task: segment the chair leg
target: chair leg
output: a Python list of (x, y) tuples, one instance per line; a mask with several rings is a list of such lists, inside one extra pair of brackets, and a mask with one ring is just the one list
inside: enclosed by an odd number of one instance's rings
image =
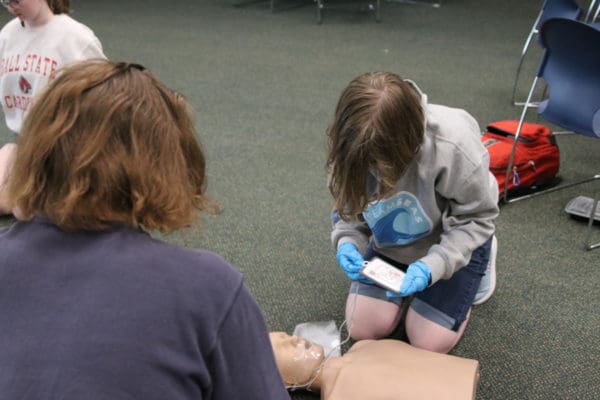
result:
[(592, 244), (592, 229), (595, 218), (596, 212), (598, 206), (599, 200), (598, 195), (594, 199), (590, 212), (587, 229), (587, 233), (585, 243), (585, 250), (592, 250), (600, 247), (600, 241)]
[(515, 78), (513, 85), (511, 101), (512, 105), (524, 105), (520, 104), (516, 101), (516, 93), (521, 69), (530, 43), (533, 35), (534, 35), (534, 31), (532, 30), (527, 38), (523, 49), (521, 55), (516, 71)]
[(586, 15), (583, 21), (589, 24), (593, 22), (596, 18), (598, 14), (598, 8), (596, 11), (594, 15), (592, 17), (592, 14), (596, 5), (596, 0), (591, 0), (590, 4), (586, 13)]
[(517, 67), (514, 84), (513, 85), (512, 96), (511, 101), (513, 105), (520, 106), (526, 103), (516, 102), (516, 92), (518, 84), (519, 75), (527, 52), (529, 48), (531, 42), (534, 36), (538, 34), (537, 25), (538, 25), (543, 13), (543, 8), (539, 13), (527, 37), (522, 50), (520, 59)]
[(317, 23), (320, 24), (322, 23), (322, 14), (324, 6), (322, 2), (322, 0), (316, 0), (317, 6)]
[(528, 108), (528, 104), (530, 103), (532, 97), (538, 81), (538, 76), (536, 75), (531, 86), (529, 93), (521, 114), (515, 135), (513, 146), (510, 154), (506, 172), (505, 179), (503, 198), (504, 202), (511, 202), (516, 201), (516, 199), (510, 200), (508, 198), (508, 188), (510, 176), (513, 168), (513, 163), (518, 141)]

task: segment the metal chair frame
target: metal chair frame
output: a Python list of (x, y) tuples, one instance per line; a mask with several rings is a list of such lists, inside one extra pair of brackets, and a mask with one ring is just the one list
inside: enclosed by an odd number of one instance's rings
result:
[(435, 8), (439, 8), (442, 4), (442, 0), (432, 1), (411, 0), (387, 0), (395, 3), (399, 3), (413, 5), (419, 5), (430, 6)]
[[(526, 104), (530, 107), (537, 107), (537, 103), (530, 103), (531, 99), (526, 102), (521, 102), (516, 100), (516, 93), (518, 85), (520, 73), (527, 53), (533, 38), (539, 34), (539, 27), (547, 19), (555, 17), (561, 17), (573, 19), (578, 19), (583, 11), (574, 0), (545, 0), (535, 20), (522, 48), (521, 54), (517, 68), (513, 85), (511, 101), (513, 105), (522, 106)], [(588, 10), (591, 10), (597, 0), (592, 0)], [(560, 7), (560, 11), (556, 10)]]
[[(381, 20), (381, 10), (380, 12), (381, 4), (381, 0), (374, 0), (374, 2), (369, 2), (369, 8), (375, 11), (375, 19), (378, 24)], [(317, 8), (317, 24), (321, 24), (323, 20), (323, 11), (325, 7), (323, 0), (314, 0), (316, 4)], [(270, 0), (273, 1), (275, 0)]]
[[(546, 67), (548, 60), (552, 53), (546, 49), (545, 50), (539, 67), (528, 94), (526, 102), (524, 103), (515, 135), (515, 140), (509, 158), (505, 179), (504, 194), (502, 200), (506, 203), (510, 203), (538, 196), (567, 188), (591, 181), (600, 180), (600, 174), (564, 184), (517, 197), (509, 198), (508, 184), (513, 166), (514, 158), (518, 141), (525, 118), (536, 87), (540, 78), (544, 76), (544, 71)], [(590, 250), (595, 249), (600, 247), (600, 242), (592, 243), (592, 227), (594, 220), (595, 211), (599, 201), (599, 195), (595, 195), (588, 222), (588, 230), (585, 241), (585, 249)], [(544, 116), (544, 109), (538, 111), (538, 115)], [(581, 22), (573, 21), (578, 24), (584, 24)], [(592, 27), (588, 27), (593, 31), (596, 30)], [(598, 108), (600, 108), (600, 104), (597, 104)], [(551, 99), (552, 93), (549, 94)], [(578, 62), (575, 58), (574, 62)], [(585, 135), (590, 137), (590, 134)], [(549, 121), (555, 123), (555, 121)]]
[[(584, 21), (589, 24), (594, 23), (596, 19), (597, 19), (600, 12), (600, 3), (597, 4), (597, 0), (591, 0), (591, 1), (585, 16)], [(595, 9), (596, 7), (595, 12), (594, 11), (594, 7)], [(594, 13), (593, 15), (591, 14)]]
[(597, 209), (599, 202), (600, 198), (596, 195), (591, 209), (589, 218), (588, 222), (587, 233), (585, 241), (585, 250), (592, 250), (600, 247), (600, 241), (594, 243), (592, 240), (592, 226), (594, 222), (595, 210)]

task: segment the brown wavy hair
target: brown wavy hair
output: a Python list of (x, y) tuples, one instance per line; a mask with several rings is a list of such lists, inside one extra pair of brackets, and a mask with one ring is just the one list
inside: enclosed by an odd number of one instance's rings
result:
[[(330, 178), (329, 186), (334, 200), (334, 207), (343, 219), (353, 219), (362, 212), (369, 202), (389, 195), (418, 151), (423, 140), (424, 130), (424, 113), (419, 95), (413, 87), (396, 74), (388, 72), (370, 72), (359, 76), (349, 83), (342, 93), (337, 105), (333, 122), (327, 130), (328, 142), (328, 153), (327, 166)], [(378, 177), (378, 187), (376, 193), (368, 193), (368, 177), (371, 172), (376, 172)]]
[(65, 230), (104, 230), (116, 222), (167, 232), (189, 225), (197, 218), (197, 210), (217, 213), (217, 207), (205, 194), (205, 159), (201, 146), (196, 137), (189, 105), (184, 98), (159, 82), (151, 72), (136, 64), (103, 60), (89, 60), (62, 69), (37, 98), (25, 119), (17, 147), (15, 163), (8, 181), (9, 199), (26, 216), (43, 215)]
[(70, 11), (70, 0), (46, 0), (48, 5), (54, 14), (68, 14)]

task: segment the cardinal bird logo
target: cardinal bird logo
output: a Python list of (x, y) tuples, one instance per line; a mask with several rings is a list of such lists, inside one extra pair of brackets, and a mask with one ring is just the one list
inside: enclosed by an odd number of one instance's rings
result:
[(24, 94), (28, 94), (31, 92), (32, 88), (31, 84), (29, 83), (27, 79), (22, 76), (21, 76), (19, 80), (19, 86), (21, 90)]

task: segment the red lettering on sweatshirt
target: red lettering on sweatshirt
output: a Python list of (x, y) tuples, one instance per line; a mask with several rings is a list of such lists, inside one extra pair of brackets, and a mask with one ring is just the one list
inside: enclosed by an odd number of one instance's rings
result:
[(33, 53), (26, 54), (28, 55), (15, 54), (5, 57), (0, 60), (0, 76), (1, 76), (7, 73), (18, 72), (26, 72), (35, 73), (46, 77), (53, 73), (58, 67), (58, 62), (53, 58)]
[(5, 109), (11, 109), (16, 108), (25, 111), (28, 109), (31, 103), (31, 97), (25, 96), (17, 96), (12, 95), (4, 97)]

